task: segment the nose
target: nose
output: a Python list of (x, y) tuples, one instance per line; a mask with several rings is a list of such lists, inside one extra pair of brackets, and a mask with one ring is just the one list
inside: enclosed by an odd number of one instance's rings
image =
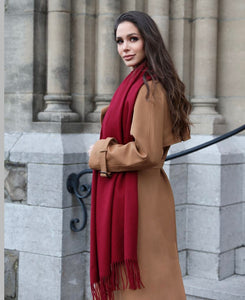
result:
[(129, 46), (127, 41), (124, 41), (123, 46), (123, 51), (128, 51), (129, 50)]

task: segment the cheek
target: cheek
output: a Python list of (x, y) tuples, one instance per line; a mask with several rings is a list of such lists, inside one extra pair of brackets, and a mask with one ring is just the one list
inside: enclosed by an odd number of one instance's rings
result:
[(140, 43), (138, 46), (138, 51), (141, 55), (142, 56), (146, 55), (145, 54), (144, 47), (144, 43)]
[(122, 50), (120, 46), (118, 44), (117, 49), (118, 53), (121, 57), (122, 55)]

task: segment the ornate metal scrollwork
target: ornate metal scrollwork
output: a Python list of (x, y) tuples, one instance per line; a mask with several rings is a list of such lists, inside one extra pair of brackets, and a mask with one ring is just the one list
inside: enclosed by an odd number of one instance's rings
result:
[(72, 194), (74, 194), (80, 205), (81, 205), (83, 217), (83, 221), (80, 227), (78, 229), (77, 224), (81, 222), (79, 218), (75, 218), (70, 221), (70, 227), (72, 231), (77, 232), (81, 231), (86, 227), (87, 221), (87, 210), (85, 204), (83, 200), (89, 196), (91, 192), (91, 184), (80, 184), (80, 179), (83, 175), (87, 174), (92, 173), (92, 169), (86, 169), (77, 174), (74, 173), (70, 174), (67, 180), (67, 190)]

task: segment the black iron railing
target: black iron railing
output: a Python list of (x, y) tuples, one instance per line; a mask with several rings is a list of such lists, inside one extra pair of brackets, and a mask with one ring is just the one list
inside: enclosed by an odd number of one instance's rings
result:
[[(92, 173), (92, 169), (86, 169), (77, 174), (74, 173), (70, 174), (67, 180), (67, 189), (70, 193), (75, 195), (76, 198), (81, 206), (82, 210), (82, 214), (83, 221), (80, 227), (77, 227), (77, 224), (81, 221), (77, 218), (71, 219), (70, 226), (71, 230), (75, 232), (79, 232), (85, 228), (87, 223), (87, 210), (83, 200), (89, 196), (91, 192), (91, 184), (81, 184), (80, 182), (83, 175)], [(173, 154), (167, 156), (165, 160), (166, 161), (178, 158), (183, 156), (197, 151), (207, 147), (224, 140), (244, 130), (245, 130), (245, 124), (231, 131), (211, 140), (180, 152)]]

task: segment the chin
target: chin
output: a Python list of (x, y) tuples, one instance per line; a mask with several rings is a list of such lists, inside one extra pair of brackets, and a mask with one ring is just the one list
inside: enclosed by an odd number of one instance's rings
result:
[(135, 68), (142, 63), (144, 59), (138, 62), (125, 62), (125, 65), (128, 67)]
[(128, 67), (132, 67), (133, 68), (139, 64), (140, 63), (130, 62), (125, 62), (125, 65)]
[(134, 68), (135, 64), (126, 64), (126, 66), (130, 68)]

